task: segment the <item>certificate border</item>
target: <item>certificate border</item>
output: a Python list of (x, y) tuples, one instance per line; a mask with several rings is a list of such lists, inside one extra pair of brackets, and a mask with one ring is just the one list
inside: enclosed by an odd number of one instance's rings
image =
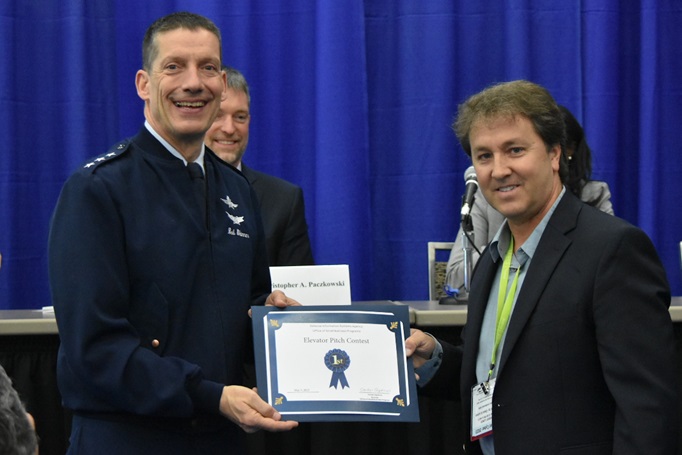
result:
[[(419, 422), (418, 402), (412, 360), (405, 357), (404, 341), (409, 335), (409, 307), (399, 305), (377, 305), (300, 306), (282, 309), (270, 306), (252, 306), (252, 318), (258, 392), (263, 399), (277, 409), (285, 420), (310, 421), (386, 421)], [(400, 394), (390, 402), (378, 402), (361, 400), (337, 401), (321, 401), (303, 400), (289, 401), (277, 392), (277, 381), (275, 332), (279, 324), (286, 323), (288, 318), (291, 321), (321, 322), (364, 323), (395, 325), (396, 349), (399, 375), (398, 379)]]

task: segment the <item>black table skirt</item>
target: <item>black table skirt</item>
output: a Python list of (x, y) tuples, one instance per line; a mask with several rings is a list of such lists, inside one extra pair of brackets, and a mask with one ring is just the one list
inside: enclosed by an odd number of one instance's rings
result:
[[(463, 453), (461, 448), (463, 435), (461, 409), (457, 402), (420, 397), (420, 423), (361, 423), (351, 422), (329, 423), (303, 423), (295, 430), (285, 433), (268, 433), (263, 431), (247, 436), (250, 455), (262, 455), (274, 453), (286, 455), (383, 455), (450, 455)], [(30, 413), (34, 416), (40, 441), (40, 455), (61, 455), (66, 452), (70, 430), (70, 416), (63, 410), (56, 382), (56, 360), (59, 343), (58, 335), (14, 335), (0, 337), (0, 363), (6, 370)], [(453, 342), (458, 342), (461, 326), (447, 327), (427, 327), (428, 331), (438, 337)], [(682, 391), (682, 323), (675, 323), (678, 385)], [(680, 448), (677, 454), (682, 455), (682, 431), (680, 431)]]

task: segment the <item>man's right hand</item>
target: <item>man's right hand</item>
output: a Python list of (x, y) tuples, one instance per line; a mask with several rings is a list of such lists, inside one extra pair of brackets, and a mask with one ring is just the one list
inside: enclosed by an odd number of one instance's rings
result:
[(414, 368), (418, 368), (431, 358), (433, 352), (436, 347), (436, 341), (432, 336), (418, 329), (413, 328), (409, 337), (405, 341), (406, 357), (412, 357)]
[(241, 427), (246, 433), (253, 433), (261, 429), (269, 431), (288, 431), (298, 426), (298, 422), (294, 421), (281, 421), (282, 416), (276, 409), (261, 399), (256, 391), (242, 386), (224, 386), (220, 402), (220, 412), (225, 416)]

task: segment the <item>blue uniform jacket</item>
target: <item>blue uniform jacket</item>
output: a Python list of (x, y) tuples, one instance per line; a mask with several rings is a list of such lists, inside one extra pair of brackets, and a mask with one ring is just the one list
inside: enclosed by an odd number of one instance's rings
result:
[(251, 350), (249, 305), (262, 303), (271, 289), (262, 224), (254, 194), (244, 176), (207, 150), (205, 156), (208, 221), (203, 220), (187, 167), (143, 128), (137, 136), (113, 147), (109, 153), (88, 163), (69, 178), (61, 193), (52, 221), (49, 240), (49, 277), (61, 342), (58, 361), (58, 382), (65, 406), (79, 413), (102, 413), (162, 417), (191, 417), (219, 413), (218, 407), (223, 385), (239, 384), (242, 380), (244, 353)]

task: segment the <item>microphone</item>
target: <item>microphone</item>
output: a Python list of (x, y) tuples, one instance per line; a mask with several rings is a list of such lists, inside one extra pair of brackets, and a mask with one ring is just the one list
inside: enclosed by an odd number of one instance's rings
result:
[(472, 206), (474, 201), (474, 196), (479, 186), (477, 180), (476, 172), (473, 166), (471, 166), (464, 172), (464, 178), (466, 186), (465, 193), (463, 197), (463, 201), (461, 211), (461, 216), (462, 220), (469, 216), (471, 211)]

